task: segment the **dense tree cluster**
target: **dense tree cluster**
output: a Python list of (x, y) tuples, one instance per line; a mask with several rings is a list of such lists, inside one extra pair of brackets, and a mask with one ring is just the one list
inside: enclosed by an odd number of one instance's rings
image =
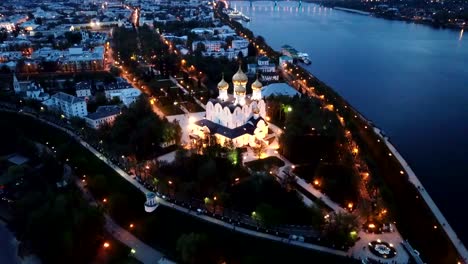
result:
[(81, 197), (81, 193), (72, 184), (59, 189), (55, 183), (62, 180), (64, 171), (63, 164), (59, 163), (53, 155), (43, 151), (38, 151), (35, 143), (24, 137), (19, 133), (12, 131), (9, 136), (0, 138), (1, 146), (8, 146), (8, 141), (16, 142), (15, 149), (9, 148), (10, 151), (16, 151), (29, 158), (29, 165), (13, 166), (6, 173), (14, 178), (12, 182), (5, 183), (10, 194), (15, 200), (12, 210), (13, 218), (10, 224), (16, 235), (20, 240), (24, 249), (29, 250), (38, 255), (44, 263), (89, 263), (94, 257), (104, 233), (103, 225), (104, 219), (101, 212), (96, 208), (90, 207), (86, 201)]
[(117, 117), (112, 127), (108, 126), (104, 126), (99, 130), (99, 136), (107, 148), (117, 157), (124, 155), (135, 155), (138, 160), (146, 159), (155, 156), (161, 149), (161, 143), (172, 143), (176, 144), (180, 141), (181, 133), (181, 129), (178, 123), (172, 123), (160, 118), (154, 113), (148, 100), (145, 96), (141, 96), (138, 100), (129, 107), (122, 110), (122, 114)]

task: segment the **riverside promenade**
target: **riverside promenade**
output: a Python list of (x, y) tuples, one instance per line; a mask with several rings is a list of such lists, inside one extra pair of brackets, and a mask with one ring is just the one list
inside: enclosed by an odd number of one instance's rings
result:
[(388, 138), (383, 136), (380, 129), (376, 127), (373, 127), (375, 133), (383, 137), (385, 143), (390, 150), (393, 156), (397, 159), (404, 169), (404, 171), (408, 176), (409, 180), (417, 189), (419, 193), (423, 198), (426, 203), (429, 207), (439, 223), (441, 228), (443, 229), (463, 259), (464, 263), (468, 263), (468, 251), (462, 242), (458, 237), (440, 210), (425, 189), (419, 180), (414, 172), (408, 164), (397, 150), (391, 143)]

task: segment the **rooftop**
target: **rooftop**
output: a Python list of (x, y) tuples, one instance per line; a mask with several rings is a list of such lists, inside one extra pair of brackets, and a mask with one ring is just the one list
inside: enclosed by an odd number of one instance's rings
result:
[(254, 135), (255, 128), (258, 122), (264, 118), (260, 117), (256, 119), (252, 116), (247, 123), (242, 126), (232, 129), (213, 122), (209, 120), (205, 119), (200, 120), (195, 122), (195, 124), (201, 127), (205, 126), (209, 129), (211, 134), (218, 134), (224, 136), (228, 138), (233, 139), (246, 134)]
[(52, 95), (52, 97), (57, 99), (63, 101), (73, 104), (80, 102), (84, 102), (85, 100), (81, 98), (70, 95), (62, 92), (55, 93), (57, 94)]
[(101, 106), (97, 108), (96, 112), (89, 114), (86, 117), (92, 120), (98, 120), (107, 117), (120, 114), (121, 112), (121, 110), (119, 106), (113, 105), (109, 105), (105, 106)]

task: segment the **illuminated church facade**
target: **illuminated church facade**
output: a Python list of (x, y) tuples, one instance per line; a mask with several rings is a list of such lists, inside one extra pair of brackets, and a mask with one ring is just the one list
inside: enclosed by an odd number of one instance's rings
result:
[(266, 105), (261, 95), (262, 85), (258, 79), (251, 85), (252, 91), (251, 95), (246, 95), (246, 89), (248, 78), (239, 66), (238, 71), (233, 75), (232, 82), (234, 89), (232, 94), (228, 94), (229, 84), (224, 80), (224, 76), (217, 86), (219, 93), (218, 98), (209, 100), (206, 105), (206, 114), (204, 118), (195, 122), (192, 132), (195, 137), (205, 138), (209, 135), (215, 135), (218, 141), (222, 146), (228, 140), (232, 140), (233, 146), (238, 147), (248, 146), (255, 147), (259, 141), (263, 141), (268, 133), (268, 125), (265, 120), (266, 114)]

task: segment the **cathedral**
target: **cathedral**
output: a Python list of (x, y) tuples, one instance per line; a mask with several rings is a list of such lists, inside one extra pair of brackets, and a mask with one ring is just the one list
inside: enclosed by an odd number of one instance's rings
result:
[(232, 82), (234, 89), (232, 94), (228, 94), (229, 85), (224, 79), (224, 74), (217, 86), (219, 93), (218, 98), (209, 100), (206, 105), (206, 114), (204, 118), (195, 122), (195, 127), (192, 132), (194, 138), (204, 138), (208, 135), (215, 135), (219, 143), (222, 145), (228, 140), (232, 140), (234, 146), (239, 147), (248, 146), (255, 147), (259, 141), (263, 141), (268, 133), (268, 125), (264, 118), (266, 117), (266, 106), (261, 94), (262, 85), (258, 79), (251, 85), (252, 91), (251, 95), (246, 95), (246, 89), (248, 78), (239, 65), (238, 71), (232, 76)]

